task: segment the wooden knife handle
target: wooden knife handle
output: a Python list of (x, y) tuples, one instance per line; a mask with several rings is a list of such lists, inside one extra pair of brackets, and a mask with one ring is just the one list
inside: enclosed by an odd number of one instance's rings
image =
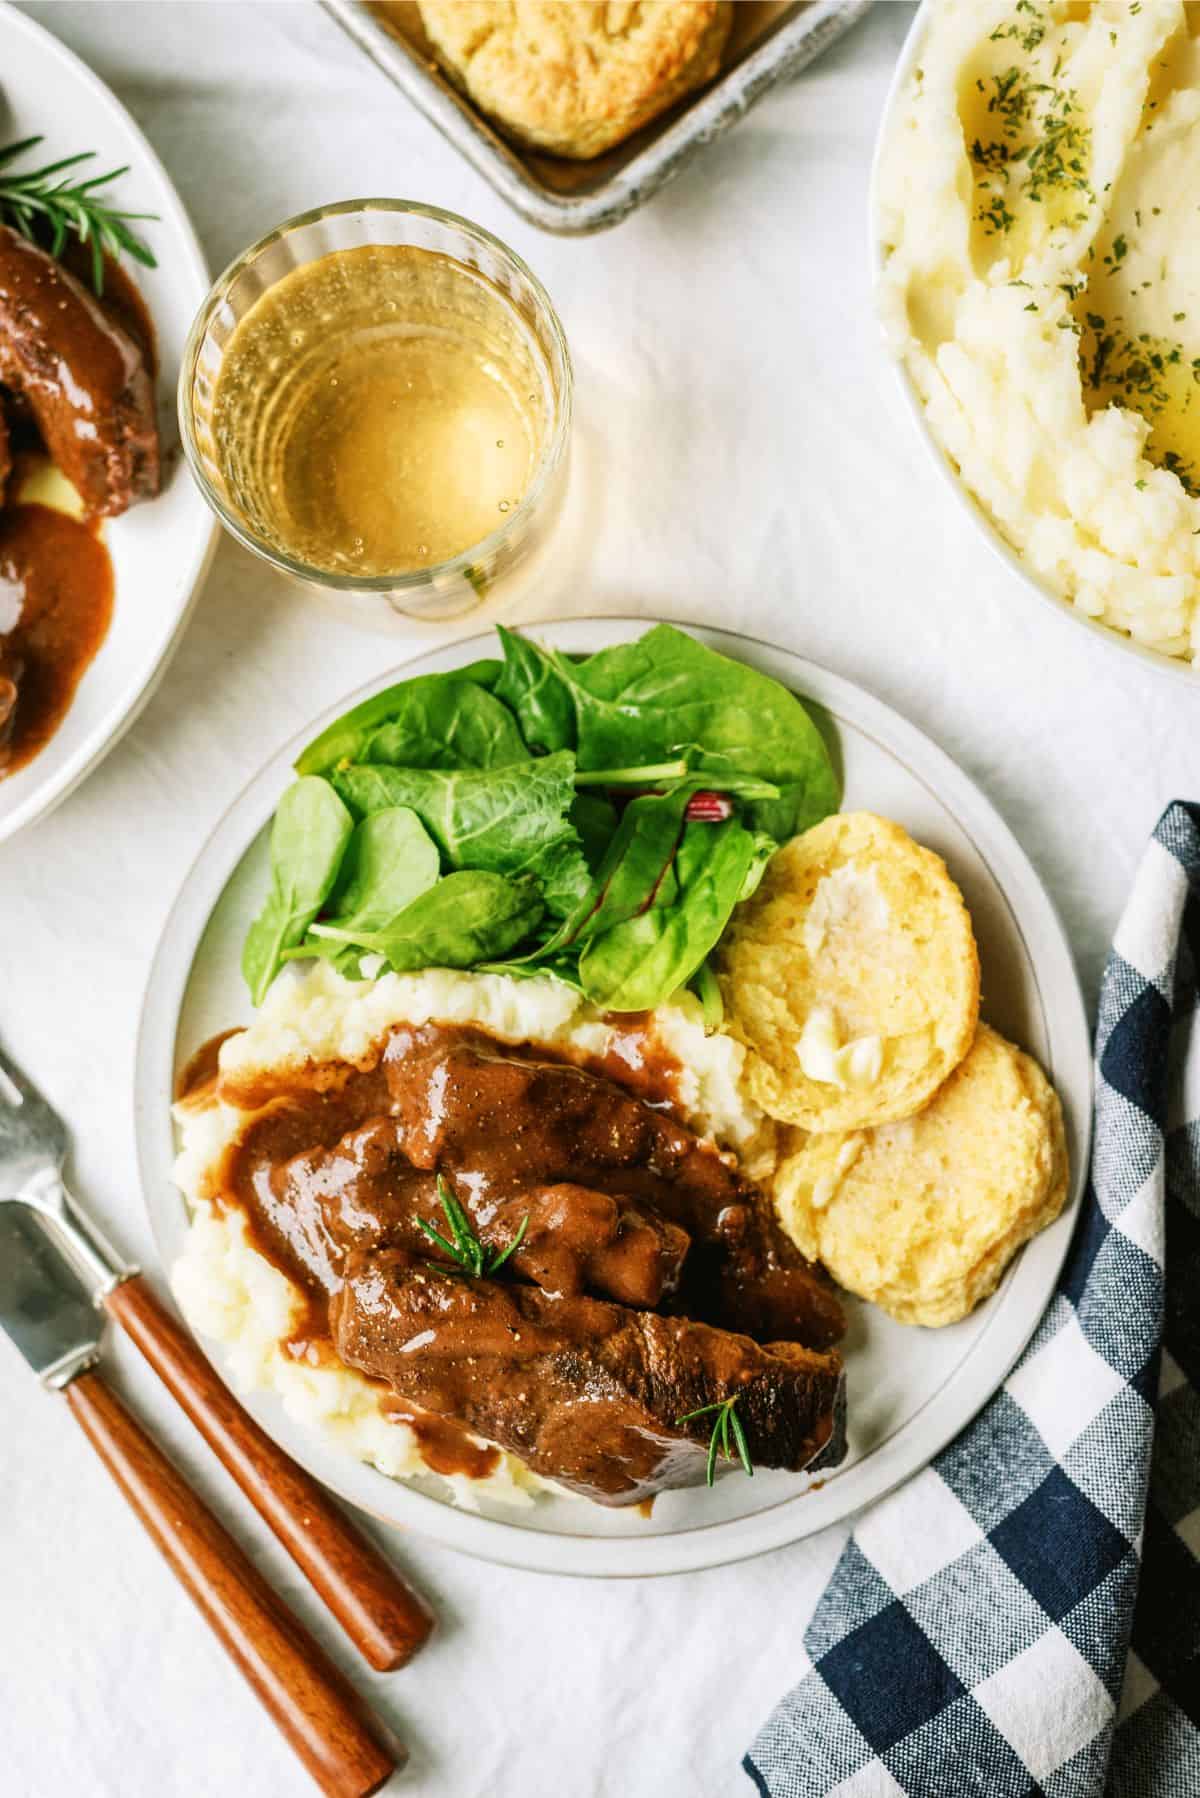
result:
[(236, 1401), (189, 1334), (162, 1303), (140, 1274), (120, 1283), (104, 1300), (107, 1311), (119, 1322), (372, 1667), (378, 1671), (394, 1670), (408, 1662), (429, 1636), (433, 1621), (431, 1612), (372, 1543), (359, 1533), (321, 1487), (267, 1436)]
[(365, 1798), (379, 1790), (406, 1757), (315, 1642), (95, 1370), (80, 1375), (64, 1389), (71, 1409), (150, 1535), (326, 1798)]

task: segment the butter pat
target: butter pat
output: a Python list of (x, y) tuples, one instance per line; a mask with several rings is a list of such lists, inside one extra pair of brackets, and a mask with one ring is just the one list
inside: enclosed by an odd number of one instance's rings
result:
[(803, 1029), (796, 1050), (802, 1071), (809, 1080), (845, 1089), (866, 1090), (878, 1081), (883, 1067), (883, 1044), (879, 1034), (863, 1036), (841, 1044), (833, 1011), (827, 1007), (817, 1007), (810, 1012)]
[(825, 945), (829, 936), (850, 925), (856, 936), (886, 930), (891, 920), (890, 908), (880, 886), (875, 868), (870, 866), (865, 873), (851, 860), (833, 869), (820, 880), (815, 889), (804, 920), (802, 935), (803, 945), (810, 959), (815, 959)]

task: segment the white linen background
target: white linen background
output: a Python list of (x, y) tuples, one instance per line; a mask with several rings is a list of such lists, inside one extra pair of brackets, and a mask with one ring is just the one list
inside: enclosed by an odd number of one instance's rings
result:
[[(180, 188), (214, 270), (284, 217), (324, 201), (388, 193), (461, 210), (511, 242), (544, 280), (562, 316), (577, 364), (577, 451), (562, 573), (523, 607), (522, 617), (601, 611), (705, 621), (774, 640), (864, 684), (924, 728), (983, 786), (1028, 851), (1067, 922), (1089, 998), (1143, 841), (1168, 798), (1200, 796), (1199, 695), (1114, 653), (1027, 596), (944, 492), (895, 396), (871, 309), (865, 211), (870, 156), (881, 103), (912, 9), (890, 0), (614, 232), (576, 241), (543, 235), (514, 215), (313, 4), (56, 3), (27, 9), (78, 52), (131, 108)], [(413, 1750), (404, 1788), (428, 1798), (711, 1798), (750, 1790), (737, 1764), (758, 1723), (792, 1679), (800, 1633), (843, 1539), (841, 1532), (738, 1566), (673, 1579), (599, 1584), (510, 1572), (405, 1538), (394, 1551), (438, 1609), (440, 1635), (406, 1673), (372, 1681), (132, 1351), (114, 1340), (108, 1359), (122, 1389), (361, 1688), (390, 1713)], [(131, 734), (54, 816), (0, 849), (0, 1024), (6, 1041), (67, 1114), (76, 1135), (77, 1188), (129, 1254), (156, 1268), (136, 1177), (131, 1115), (134, 1040), (147, 966), (170, 903), (201, 842), (250, 774), (314, 714), (406, 653), (406, 639), (346, 631), (226, 540), (171, 671)], [(154, 1551), (67, 1414), (0, 1346), (0, 1792), (7, 1798), (275, 1798), (312, 1789)]]

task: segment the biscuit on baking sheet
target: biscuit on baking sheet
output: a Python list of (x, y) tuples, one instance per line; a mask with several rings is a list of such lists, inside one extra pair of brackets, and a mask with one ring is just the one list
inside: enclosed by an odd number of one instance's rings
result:
[(843, 1287), (873, 1302), (903, 1323), (937, 1326), (954, 1323), (992, 1292), (1016, 1249), (1059, 1216), (1068, 1191), (1068, 1156), (1060, 1101), (1035, 1060), (982, 1024), (972, 1049), (929, 1104), (913, 1118), (867, 1131), (802, 1137), (800, 1132), (777, 1170), (773, 1191), (782, 1222), (806, 1255), (819, 1260)]
[(857, 1129), (909, 1116), (927, 1102), (971, 1047), (978, 1019), (979, 963), (970, 917), (943, 861), (890, 821), (862, 812), (833, 815), (786, 845), (772, 858), (758, 891), (735, 912), (721, 950), (722, 985), (731, 1031), (748, 1046), (745, 1079), (752, 1096), (770, 1116), (814, 1132)]
[(586, 160), (609, 148), (715, 74), (733, 21), (732, 0), (553, 0), (420, 0), (421, 22), (443, 68), (477, 106), (519, 141), (564, 157)]

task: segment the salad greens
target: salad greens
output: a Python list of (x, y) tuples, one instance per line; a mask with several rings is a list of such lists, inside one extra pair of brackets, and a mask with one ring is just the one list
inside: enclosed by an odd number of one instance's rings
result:
[(718, 941), (747, 884), (757, 851), (754, 836), (735, 818), (719, 824), (690, 823), (685, 826), (674, 861), (674, 882), (669, 902), (654, 902), (589, 940), (580, 958), (580, 976), (584, 991), (598, 1005), (621, 1012), (649, 1009), (692, 978)]
[(559, 677), (547, 653), (532, 642), (498, 625), (497, 630), (505, 655), (504, 665), (495, 686), (495, 695), (508, 706), (516, 717), (525, 741), (536, 751), (547, 753), (575, 746), (575, 713), (569, 691)]
[[(386, 725), (395, 725), (417, 744), (422, 732), (431, 750), (430, 756), (413, 755), (413, 765), (454, 766), (456, 761), (441, 759), (452, 721), (460, 744), (460, 762), (481, 767), (500, 759), (487, 752), (486, 719), (491, 713), (479, 696), (488, 699), (501, 671), (501, 663), (485, 659), (452, 674), (415, 677), (376, 694), (339, 718), (309, 745), (295, 764), (298, 775), (327, 774), (334, 768), (359, 759), (393, 759), (388, 757), (367, 757), (363, 753), (373, 736)], [(514, 761), (528, 757), (519, 733), (515, 733)], [(514, 721), (506, 710), (499, 730), (503, 731)]]
[[(819, 730), (795, 696), (769, 677), (713, 652), (670, 625), (660, 623), (634, 644), (616, 646), (580, 661), (520, 638), (521, 674), (509, 676), (509, 661), (496, 689), (511, 703), (527, 741), (536, 742), (547, 718), (570, 720), (550, 747), (574, 749), (581, 774), (594, 770), (628, 770), (683, 755), (692, 771), (707, 771), (720, 791), (733, 791), (732, 779), (741, 774), (783, 790), (771, 798), (777, 838), (797, 834), (836, 809), (840, 799), (836, 774)], [(512, 634), (499, 631), (508, 657)]]
[(568, 815), (575, 797), (573, 756), (564, 752), (502, 767), (451, 772), (440, 769), (358, 764), (332, 774), (334, 788), (355, 816), (364, 817), (384, 808), (410, 807), (433, 838), (449, 869), (478, 868), (513, 875), (531, 873), (539, 877), (548, 908), (560, 914), (586, 893), (591, 880), (579, 837)]
[(671, 626), (658, 624), (637, 642), (574, 658), (499, 627), (504, 659), (400, 682), (341, 716), (308, 746), (295, 764), (300, 777), (281, 799), (271, 834), (271, 887), (244, 946), (243, 971), (257, 1004), (283, 960), (323, 955), (353, 975), (363, 955), (381, 956), (397, 972), (436, 966), (556, 976), (611, 1010), (646, 1010), (690, 983), (712, 1029), (721, 1021), (721, 996), (710, 959), (736, 905), (753, 891), (777, 845), (837, 809), (840, 783), (823, 728), (796, 697), (767, 676), (718, 654)]
[(320, 940), (351, 946), (357, 951), (379, 954), (398, 972), (414, 971), (429, 966), (464, 968), (505, 956), (535, 928), (544, 910), (534, 879), (513, 880), (491, 872), (470, 870), (450, 874), (402, 909), (378, 930), (366, 931), (329, 922), (313, 925), (313, 934)]
[(260, 1004), (287, 948), (300, 944), (336, 883), (353, 830), (352, 818), (330, 785), (316, 778), (302, 778), (285, 791), (274, 816), (270, 847), (271, 883), (263, 907), (248, 933), (243, 949), (242, 971), (255, 1004)]
[(331, 896), (332, 915), (327, 920), (345, 930), (372, 932), (383, 928), (413, 900), (436, 883), (441, 872), (439, 851), (415, 812), (402, 806), (373, 812), (356, 826), (344, 854), (337, 885)]

